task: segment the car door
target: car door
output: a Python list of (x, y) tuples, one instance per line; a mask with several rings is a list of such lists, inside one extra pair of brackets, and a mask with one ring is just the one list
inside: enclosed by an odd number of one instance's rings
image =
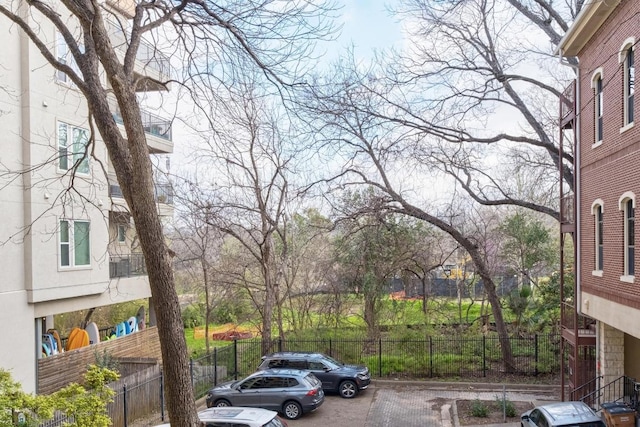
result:
[(310, 360), (308, 364), (308, 370), (312, 372), (322, 383), (322, 388), (325, 390), (334, 390), (338, 387), (337, 381), (334, 374), (331, 371), (331, 367), (319, 360)]
[(248, 406), (261, 407), (262, 393), (265, 386), (265, 377), (257, 377), (245, 380), (238, 385), (234, 394), (232, 404), (234, 406)]
[(287, 400), (288, 394), (288, 388), (287, 377), (277, 376), (268, 376), (264, 378), (264, 388), (261, 394), (261, 407), (267, 409), (275, 411), (280, 411), (285, 400)]

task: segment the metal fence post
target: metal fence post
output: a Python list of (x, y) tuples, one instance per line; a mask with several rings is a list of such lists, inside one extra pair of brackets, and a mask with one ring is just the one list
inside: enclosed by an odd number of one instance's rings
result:
[(484, 335), (482, 336), (483, 354), (483, 377), (486, 377), (486, 336)]
[(430, 372), (429, 377), (432, 378), (433, 378), (433, 346), (432, 337), (430, 336), (428, 337), (429, 341), (429, 356)]
[(123, 417), (124, 427), (128, 427), (127, 418), (127, 388), (125, 383), (123, 386)]
[(379, 340), (379, 377), (382, 377), (382, 341), (380, 337)]
[(539, 356), (538, 341), (538, 334), (534, 334), (534, 344), (535, 348), (534, 353), (535, 354), (534, 361), (535, 362), (534, 369), (534, 376), (537, 376), (539, 372), (538, 369), (538, 360)]
[(329, 354), (332, 358), (333, 357), (332, 340), (333, 339), (329, 338)]
[(213, 352), (214, 363), (213, 361), (214, 369), (214, 386), (217, 385), (218, 378), (217, 377), (217, 370), (218, 366), (217, 357), (217, 349), (218, 348), (214, 347)]
[(238, 343), (237, 339), (234, 339), (233, 350), (234, 348), (234, 379), (237, 380), (238, 378), (238, 353), (237, 349)]
[(189, 362), (190, 372), (190, 377), (192, 388), (193, 390), (194, 386), (194, 379), (193, 362), (193, 358), (190, 358)]
[(163, 372), (164, 371), (160, 370), (160, 403), (161, 421), (165, 421), (164, 406), (164, 379)]
[(282, 351), (282, 337), (278, 337), (278, 351)]

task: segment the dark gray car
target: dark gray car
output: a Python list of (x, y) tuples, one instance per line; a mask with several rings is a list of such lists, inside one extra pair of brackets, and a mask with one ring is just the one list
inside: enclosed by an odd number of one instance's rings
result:
[(313, 373), (322, 383), (323, 391), (338, 392), (342, 398), (354, 398), (358, 392), (367, 388), (371, 381), (370, 372), (366, 366), (348, 365), (342, 363), (324, 354), (315, 352), (276, 352), (262, 357), (262, 361), (257, 370), (283, 368), (304, 369)]
[(241, 380), (224, 383), (210, 389), (206, 398), (207, 407), (239, 406), (250, 407), (257, 407), (280, 412), (288, 419), (297, 419), (303, 414), (314, 410), (324, 403), (324, 394), (320, 381), (311, 372), (292, 369), (279, 369), (258, 371)]

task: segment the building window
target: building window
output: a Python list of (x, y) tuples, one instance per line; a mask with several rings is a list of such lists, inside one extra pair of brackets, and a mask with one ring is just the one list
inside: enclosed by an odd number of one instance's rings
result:
[(117, 236), (117, 241), (120, 243), (125, 243), (126, 241), (126, 226), (122, 224), (120, 224), (118, 225)]
[(619, 207), (623, 214), (623, 275), (620, 279), (624, 281), (633, 282), (635, 271), (635, 194), (629, 191), (624, 193), (619, 200)]
[(595, 239), (596, 245), (595, 249), (596, 259), (596, 270), (601, 271), (603, 270), (603, 236), (604, 232), (603, 223), (603, 209), (601, 205), (597, 205), (595, 211)]
[(602, 79), (599, 74), (595, 82), (595, 92), (594, 96), (595, 108), (595, 142), (597, 143), (603, 141), (603, 96)]
[[(63, 64), (67, 65), (72, 68), (75, 73), (79, 76), (82, 76), (81, 72), (65, 40), (61, 33), (57, 32), (56, 55), (58, 61)], [(57, 69), (56, 74), (56, 79), (60, 82), (68, 83), (72, 83), (70, 79), (67, 74)], [(84, 50), (82, 44), (79, 45), (82, 52)]]
[(634, 38), (629, 38), (624, 43), (620, 52), (619, 61), (623, 67), (623, 129), (634, 124), (634, 90), (635, 76), (634, 53), (634, 48), (635, 42)]
[(88, 151), (89, 137), (88, 129), (72, 126), (66, 123), (58, 122), (58, 169), (64, 171), (75, 169), (76, 173), (89, 174), (89, 155)]
[(634, 200), (627, 200), (625, 203), (625, 225), (624, 229), (625, 239), (624, 246), (625, 244), (625, 275), (634, 276), (635, 235), (635, 225)]
[(70, 220), (61, 220), (59, 231), (60, 253), (60, 266), (65, 267), (86, 266), (90, 265), (90, 224), (88, 221)]

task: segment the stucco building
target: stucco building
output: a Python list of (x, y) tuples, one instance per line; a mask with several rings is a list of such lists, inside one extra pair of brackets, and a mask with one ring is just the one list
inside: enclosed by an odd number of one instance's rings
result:
[[(49, 65), (38, 49), (16, 25), (0, 14), (3, 38), (0, 44), (0, 126), (3, 148), (0, 159), (0, 324), (2, 328), (4, 347), (0, 354), (0, 367), (11, 371), (13, 378), (21, 383), (26, 391), (35, 391), (37, 383), (37, 359), (42, 357), (41, 342), (42, 332), (54, 327), (53, 315), (150, 297), (150, 288), (132, 220), (110, 164), (105, 146), (99, 138), (93, 143), (89, 113), (83, 96), (66, 75)], [(153, 156), (165, 157), (174, 151), (170, 121), (145, 111), (143, 115), (148, 145)], [(133, 1), (113, 1), (100, 2), (111, 17), (112, 44), (124, 54), (128, 18)], [(143, 44), (136, 58), (136, 72), (162, 81), (168, 78), (169, 60), (152, 46)], [(25, 20), (39, 22), (38, 33), (59, 59), (75, 67), (64, 40), (49, 21), (25, 11)], [(159, 213), (170, 218), (172, 214), (172, 194), (169, 186), (157, 184), (156, 193)], [(166, 89), (161, 86), (146, 85), (140, 95)], [(117, 109), (113, 108), (114, 119), (120, 120)], [(92, 153), (85, 157), (87, 146)]]

